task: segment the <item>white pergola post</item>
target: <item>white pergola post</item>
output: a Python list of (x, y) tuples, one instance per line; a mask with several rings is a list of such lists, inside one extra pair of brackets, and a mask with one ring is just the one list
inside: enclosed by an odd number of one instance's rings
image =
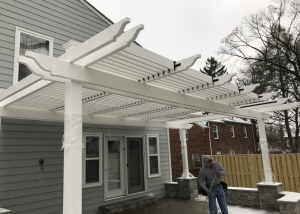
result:
[(180, 134), (181, 147), (182, 160), (183, 168), (183, 177), (185, 178), (189, 178), (189, 174), (188, 157), (187, 149), (186, 138), (186, 129), (179, 129), (179, 136)]
[(271, 167), (269, 157), (268, 147), (266, 134), (265, 129), (265, 125), (263, 119), (257, 119), (259, 132), (259, 141), (261, 149), (263, 165), (265, 181), (267, 183), (273, 183), (273, 180)]
[(63, 195), (63, 214), (82, 214), (82, 83), (70, 80), (65, 80), (65, 104), (64, 127), (64, 172)]

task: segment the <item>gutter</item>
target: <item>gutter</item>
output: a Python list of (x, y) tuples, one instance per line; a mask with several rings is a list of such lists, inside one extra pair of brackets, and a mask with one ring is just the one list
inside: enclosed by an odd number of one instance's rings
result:
[[(254, 129), (253, 131), (254, 127), (253, 129), (254, 125), (252, 123), (252, 127), (253, 141), (255, 150), (255, 154), (257, 154), (257, 151), (255, 142)], [(255, 129), (255, 131), (256, 131), (256, 130)]]

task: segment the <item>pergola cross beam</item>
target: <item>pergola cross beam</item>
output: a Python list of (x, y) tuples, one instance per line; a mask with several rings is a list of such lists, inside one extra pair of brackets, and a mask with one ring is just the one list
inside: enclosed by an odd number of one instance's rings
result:
[(212, 78), (209, 76), (197, 71), (191, 70), (186, 71), (188, 72), (184, 72), (184, 73), (197, 79), (198, 81), (199, 79), (199, 84), (182, 89), (178, 91), (178, 92), (182, 94), (186, 94), (195, 92), (220, 86), (231, 81), (232, 77), (236, 75), (237, 74), (230, 74), (219, 77)]
[(142, 83), (147, 83), (155, 81), (169, 76), (172, 75), (188, 70), (191, 66), (193, 66), (197, 59), (201, 58), (201, 55), (199, 54), (192, 56), (184, 59), (178, 62), (174, 61), (174, 65), (173, 69), (169, 69), (156, 74), (157, 75), (149, 75), (139, 80), (138, 81)]

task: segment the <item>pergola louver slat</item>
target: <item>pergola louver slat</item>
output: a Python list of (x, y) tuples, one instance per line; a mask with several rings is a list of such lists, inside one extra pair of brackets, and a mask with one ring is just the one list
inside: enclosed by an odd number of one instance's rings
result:
[[(217, 112), (223, 112), (232, 115), (241, 114), (245, 117), (251, 117), (255, 115), (259, 116), (260, 112), (253, 113), (237, 108), (232, 108), (219, 102), (218, 104), (198, 98), (193, 98), (189, 96), (184, 96), (177, 93), (178, 97), (173, 92), (164, 90), (151, 86), (133, 82), (111, 74), (105, 73), (81, 66), (68, 63), (59, 59), (55, 59), (50, 57), (30, 52), (26, 52), (26, 56), (31, 58), (39, 62), (38, 64), (47, 67), (42, 69), (46, 71), (52, 69), (51, 75), (45, 73), (46, 76), (57, 76), (63, 78), (69, 78), (77, 81), (81, 81), (85, 84), (87, 88), (96, 89), (109, 93), (113, 93), (125, 96), (129, 95), (129, 96), (154, 102), (170, 105), (171, 103), (176, 104), (177, 107), (181, 107), (189, 109)], [(175, 98), (172, 102), (168, 101), (166, 102), (163, 100), (169, 100)], [(53, 67), (49, 66), (49, 64), (57, 64)], [(187, 104), (190, 99), (191, 104)], [(28, 64), (30, 68), (31, 61)], [(158, 97), (162, 98), (157, 99)], [(202, 103), (198, 104), (195, 103)]]

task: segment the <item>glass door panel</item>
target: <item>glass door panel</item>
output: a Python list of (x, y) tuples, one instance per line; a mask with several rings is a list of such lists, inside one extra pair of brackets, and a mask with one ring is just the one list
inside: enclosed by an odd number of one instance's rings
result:
[(120, 141), (108, 141), (108, 190), (119, 189), (121, 186), (120, 182), (121, 180), (121, 174), (120, 176), (121, 169), (120, 171), (121, 167)]
[(104, 153), (105, 168), (104, 172), (105, 180), (105, 198), (110, 198), (117, 197), (125, 195), (125, 172), (124, 167), (125, 169), (125, 162), (123, 137), (107, 137), (105, 141), (104, 149), (105, 155)]
[(143, 152), (143, 138), (127, 138), (127, 166), (128, 186), (128, 194), (130, 194), (145, 191), (144, 163)]

